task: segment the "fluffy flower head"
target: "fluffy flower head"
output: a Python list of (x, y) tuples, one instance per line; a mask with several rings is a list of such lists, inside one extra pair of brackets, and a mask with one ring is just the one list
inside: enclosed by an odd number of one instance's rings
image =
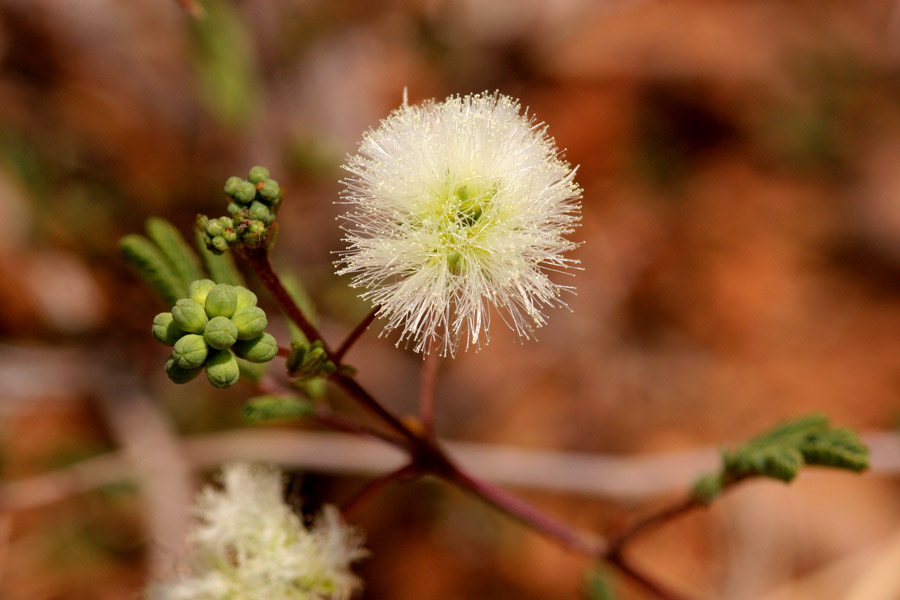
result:
[(291, 508), (282, 499), (283, 487), (279, 470), (258, 465), (236, 463), (223, 467), (223, 489), (205, 488), (194, 507), (198, 522), (189, 535), (184, 573), (173, 581), (151, 587), (149, 600), (347, 600), (360, 584), (349, 568), (351, 562), (365, 556), (360, 536), (343, 524), (336, 509), (328, 507), (311, 527), (307, 528)]
[(347, 248), (342, 254), (338, 274), (353, 274), (352, 286), (366, 288), (362, 296), (379, 307), (379, 315), (388, 318), (387, 330), (400, 329), (400, 341), (412, 341), (415, 351), (454, 354), (462, 341), (467, 348), (488, 340), (492, 304), (504, 321), (524, 339), (545, 322), (544, 308), (561, 303), (560, 292), (567, 287), (550, 281), (548, 271), (568, 271), (576, 261), (562, 256), (577, 245), (565, 238), (579, 221), (580, 189), (574, 181), (575, 170), (559, 158), (559, 153), (545, 126), (523, 113), (517, 101), (499, 94), (477, 94), (410, 106), (406, 102), (363, 138), (359, 151), (344, 167), (351, 175), (344, 180), (343, 201), (352, 207), (344, 216)]

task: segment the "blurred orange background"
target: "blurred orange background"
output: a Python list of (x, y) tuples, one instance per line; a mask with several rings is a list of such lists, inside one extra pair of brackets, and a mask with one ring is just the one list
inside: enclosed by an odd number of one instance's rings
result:
[[(892, 0), (832, 1), (554, 0), (395, 0), (199, 0), (207, 16), (196, 21), (174, 0), (0, 0), (0, 271), (0, 598), (11, 600), (97, 600), (137, 598), (149, 574), (171, 568), (178, 551), (160, 541), (181, 538), (185, 507), (210, 471), (186, 467), (179, 440), (241, 427), (240, 410), (248, 390), (216, 391), (202, 381), (174, 387), (162, 371), (167, 352), (148, 335), (153, 314), (166, 309), (119, 258), (116, 242), (151, 216), (165, 216), (188, 235), (196, 213), (224, 214), (222, 182), (261, 163), (288, 189), (274, 259), (281, 270), (304, 281), (329, 339), (338, 340), (369, 310), (331, 267), (342, 238), (335, 219), (342, 159), (409, 93), (410, 102), (489, 89), (516, 97), (544, 122), (578, 172), (584, 193), (577, 291), (532, 342), (522, 344), (495, 322), (490, 346), (440, 363), (437, 421), (440, 436), (512, 447), (622, 456), (673, 453), (738, 441), (787, 417), (822, 410), (838, 424), (883, 434), (895, 430), (900, 412), (900, 4)], [(900, 569), (883, 567), (900, 554), (899, 456), (880, 454), (872, 473), (803, 475), (795, 484), (749, 483), (712, 507), (649, 535), (633, 547), (635, 561), (670, 585), (698, 598), (900, 599)], [(405, 600), (584, 598), (585, 561), (441, 484), (423, 482), (389, 489), (353, 518), (367, 533), (372, 556), (357, 568), (367, 583), (363, 598)], [(420, 359), (371, 331), (350, 355), (362, 381), (397, 412), (414, 412)], [(544, 491), (537, 481), (523, 495), (578, 526), (601, 533), (613, 531), (633, 513), (664, 502), (677, 488), (630, 498)], [(351, 496), (364, 479), (335, 473), (294, 471), (289, 492), (309, 509)], [(117, 467), (102, 461), (122, 448), (134, 476), (89, 490), (81, 483)], [(87, 461), (94, 470), (69, 483), (32, 478)], [(620, 598), (644, 598), (639, 590), (616, 580)], [(251, 276), (265, 309), (277, 310)], [(11, 483), (35, 483), (13, 498)]]

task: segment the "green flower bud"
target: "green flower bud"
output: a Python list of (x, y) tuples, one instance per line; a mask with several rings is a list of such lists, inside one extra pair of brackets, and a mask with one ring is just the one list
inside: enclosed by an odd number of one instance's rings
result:
[(236, 310), (231, 319), (237, 330), (237, 338), (241, 340), (252, 340), (264, 332), (267, 325), (267, 318), (265, 312), (257, 306), (248, 306)]
[(196, 228), (202, 232), (205, 232), (207, 225), (209, 221), (208, 217), (206, 215), (198, 214), (195, 222)]
[(260, 196), (270, 203), (275, 201), (280, 196), (280, 188), (278, 182), (273, 179), (269, 179), (259, 191)]
[(233, 385), (238, 381), (240, 374), (240, 370), (236, 359), (230, 350), (220, 350), (211, 353), (206, 363), (206, 371), (208, 379), (213, 386), (220, 388), (227, 388)]
[(240, 357), (251, 362), (258, 363), (268, 362), (274, 358), (277, 353), (277, 343), (274, 337), (268, 333), (264, 333), (258, 337), (251, 340), (236, 342), (233, 348), (234, 352)]
[(228, 248), (228, 243), (222, 235), (218, 235), (212, 238), (212, 248), (220, 253), (225, 252)]
[(234, 196), (236, 192), (238, 185), (241, 183), (242, 179), (236, 176), (232, 176), (227, 179), (224, 188), (224, 192), (229, 196)]
[(237, 235), (234, 229), (229, 228), (224, 230), (222, 236), (225, 240), (229, 244), (237, 242)]
[(209, 346), (216, 349), (223, 350), (231, 347), (238, 338), (238, 328), (229, 318), (218, 316), (211, 319), (207, 324), (203, 335)]
[(240, 203), (245, 204), (249, 204), (255, 199), (257, 190), (254, 184), (247, 181), (241, 181), (236, 187), (233, 197)]
[(202, 280), (197, 280), (191, 283), (188, 289), (188, 297), (201, 305), (201, 306), (205, 304), (206, 298), (209, 292), (216, 284), (211, 279), (200, 279)]
[(192, 369), (203, 365), (207, 357), (209, 349), (207, 344), (203, 336), (195, 334), (188, 334), (181, 338), (175, 343), (172, 356), (178, 366), (184, 369)]
[(255, 166), (250, 169), (248, 179), (250, 183), (256, 184), (264, 181), (269, 178), (270, 173), (266, 167), (260, 166)]
[(266, 228), (265, 224), (257, 220), (255, 220), (250, 222), (248, 229), (248, 233), (259, 236), (264, 234)]
[(179, 328), (188, 333), (202, 333), (208, 320), (208, 318), (203, 306), (193, 299), (182, 299), (177, 301), (171, 312), (175, 322)]
[(212, 242), (212, 238), (209, 234), (204, 231), (200, 233), (201, 239), (204, 245), (208, 248), (211, 246)]
[(174, 321), (172, 313), (168, 312), (164, 312), (155, 316), (152, 327), (152, 334), (157, 341), (163, 344), (170, 346), (174, 345), (179, 338), (186, 334), (180, 329)]
[(205, 304), (206, 314), (210, 317), (220, 316), (230, 318), (235, 312), (237, 305), (237, 295), (232, 285), (225, 284), (218, 284), (211, 289), (207, 296)]
[(212, 237), (220, 236), (224, 229), (224, 225), (217, 219), (208, 220), (205, 227), (206, 233)]
[(230, 202), (227, 207), (228, 212), (233, 216), (231, 217), (235, 217), (244, 209), (241, 205), (235, 202)]
[(242, 286), (233, 286), (237, 297), (237, 307), (236, 312), (245, 307), (256, 306), (257, 302), (257, 296), (250, 290)]
[(178, 365), (174, 357), (170, 357), (165, 364), (165, 370), (170, 380), (177, 384), (183, 384), (188, 382), (195, 378), (202, 370), (202, 366), (191, 369), (184, 369), (179, 366)]
[(265, 222), (270, 218), (270, 211), (266, 205), (259, 201), (255, 201), (250, 205), (249, 214), (250, 218), (253, 219)]

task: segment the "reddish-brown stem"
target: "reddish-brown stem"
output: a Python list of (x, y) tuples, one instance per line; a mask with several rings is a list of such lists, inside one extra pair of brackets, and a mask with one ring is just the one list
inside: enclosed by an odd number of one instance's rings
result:
[(329, 356), (331, 352), (316, 327), (309, 322), (289, 293), (272, 267), (267, 250), (263, 248), (253, 249), (244, 248), (241, 254), (257, 274), (266, 288), (279, 304), (285, 313), (300, 329), (310, 342), (320, 340)]
[(352, 421), (332, 412), (328, 409), (324, 407), (317, 407), (314, 417), (316, 421), (327, 427), (336, 430), (359, 435), (371, 437), (378, 439), (400, 448), (406, 448), (407, 444), (402, 439), (369, 426)]
[[(428, 473), (438, 476), (485, 501), (529, 527), (555, 540), (571, 549), (614, 565), (624, 574), (663, 600), (682, 600), (681, 596), (666, 589), (628, 563), (622, 555), (623, 546), (638, 534), (684, 513), (700, 504), (692, 498), (682, 501), (638, 521), (609, 544), (602, 538), (581, 533), (502, 489), (472, 476), (451, 461), (434, 439), (431, 432), (433, 427), (434, 383), (437, 359), (432, 359), (433, 366), (424, 366), (420, 401), (424, 430), (421, 434), (410, 428), (372, 396), (350, 375), (338, 371), (329, 378), (356, 401), (380, 419), (401, 437), (397, 437), (343, 418), (320, 406), (316, 413), (317, 420), (332, 428), (374, 437), (406, 449), (410, 455), (410, 465), (371, 482), (350, 503), (349, 511), (376, 493), (390, 482), (417, 474)], [(325, 350), (336, 364), (375, 318), (375, 310), (354, 329), (335, 354), (330, 351), (318, 331), (305, 317), (273, 270), (266, 249), (245, 249), (241, 254), (247, 260), (290, 319), (296, 323), (310, 341), (321, 340)], [(268, 387), (261, 383), (260, 389)]]
[(425, 356), (422, 365), (419, 394), (420, 408), (420, 419), (426, 436), (433, 437), (434, 432), (435, 393), (439, 356), (433, 353)]
[[(637, 519), (630, 524), (620, 533), (611, 539), (606, 558), (610, 559), (620, 554), (625, 545), (637, 537), (693, 510), (705, 507), (705, 503), (692, 493), (688, 493), (686, 496)], [(744, 478), (735, 478), (725, 481), (722, 485), (722, 494), (728, 491), (738, 483), (744, 480)]]
[[(376, 438), (397, 447), (406, 449), (407, 445), (404, 440), (380, 430), (348, 419), (331, 411), (327, 406), (319, 404), (315, 407), (312, 417), (315, 421), (328, 428), (358, 435)], [(271, 377), (267, 376), (256, 383), (255, 387), (259, 393), (268, 394), (293, 394), (297, 392), (280, 384)]]
[(285, 358), (289, 357), (291, 352), (290, 348), (283, 347), (279, 346), (277, 349), (277, 356)]
[(653, 594), (661, 600), (687, 600), (685, 597), (663, 586), (650, 578), (631, 564), (620, 553), (606, 559), (608, 563), (614, 566), (623, 574), (627, 576), (647, 591)]
[(365, 332), (378, 316), (378, 307), (375, 307), (351, 332), (343, 342), (331, 358), (336, 365), (340, 365), (344, 356), (355, 343)]
[(331, 380), (355, 400), (381, 419), (394, 430), (409, 441), (411, 451), (422, 447), (422, 439), (365, 390), (353, 377), (340, 372), (331, 375)]
[(575, 551), (592, 556), (601, 556), (605, 549), (605, 541), (598, 537), (584, 535), (546, 513), (536, 508), (501, 488), (472, 476), (451, 464), (451, 471), (443, 476), (448, 481), (482, 499), (508, 515)]
[(348, 518), (378, 493), (390, 484), (393, 483), (416, 477), (421, 474), (421, 470), (417, 467), (411, 464), (407, 465), (396, 470), (385, 474), (368, 482), (342, 506), (341, 511), (345, 519)]

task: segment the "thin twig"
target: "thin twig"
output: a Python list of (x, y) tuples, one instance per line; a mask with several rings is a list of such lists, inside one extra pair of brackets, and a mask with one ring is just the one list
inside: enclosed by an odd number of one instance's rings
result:
[(375, 307), (351, 332), (343, 342), (335, 353), (331, 358), (336, 365), (340, 365), (344, 356), (355, 343), (365, 332), (368, 328), (376, 319), (378, 315), (379, 308)]
[[(689, 492), (684, 497), (666, 505), (659, 509), (635, 520), (620, 533), (613, 538), (605, 556), (608, 560), (619, 555), (624, 547), (635, 538), (646, 532), (663, 525), (693, 510), (708, 506), (694, 494)], [(721, 494), (731, 490), (738, 483), (746, 479), (732, 479), (723, 483)]]
[(392, 483), (397, 482), (413, 478), (421, 474), (421, 470), (411, 464), (407, 464), (399, 469), (395, 470), (373, 479), (366, 483), (361, 489), (342, 505), (341, 511), (345, 519), (349, 517), (387, 486)]
[(406, 425), (363, 388), (353, 377), (338, 372), (331, 376), (331, 380), (355, 400), (377, 416), (398, 433), (410, 442), (413, 449), (421, 446), (423, 440)]
[[(333, 430), (375, 438), (401, 448), (406, 448), (407, 446), (403, 439), (392, 435), (364, 424), (353, 421), (334, 412), (326, 405), (320, 403), (315, 405), (312, 419), (320, 424)], [(258, 393), (279, 395), (286, 394), (296, 394), (295, 390), (286, 387), (272, 377), (267, 375), (254, 384)]]
[(434, 438), (435, 393), (439, 356), (435, 353), (426, 355), (422, 364), (419, 395), (420, 405), (420, 419), (426, 436)]
[(291, 352), (291, 349), (286, 347), (280, 346), (277, 349), (277, 356), (285, 358), (289, 357)]
[(623, 574), (627, 576), (647, 591), (651, 592), (661, 600), (687, 600), (687, 598), (663, 586), (638, 569), (629, 562), (620, 554), (614, 557), (606, 560)]
[(263, 248), (255, 249), (244, 248), (240, 254), (250, 265), (260, 278), (266, 288), (279, 304), (285, 313), (300, 329), (310, 342), (317, 340), (321, 341), (326, 352), (330, 356), (331, 352), (318, 330), (305, 316), (288, 291), (284, 286), (272, 267), (267, 250)]
[(490, 483), (476, 478), (455, 466), (452, 472), (444, 478), (451, 483), (487, 502), (508, 515), (531, 528), (544, 534), (572, 550), (591, 556), (600, 556), (606, 549), (606, 541), (601, 537), (579, 532), (544, 512), (536, 508), (517, 497)]

